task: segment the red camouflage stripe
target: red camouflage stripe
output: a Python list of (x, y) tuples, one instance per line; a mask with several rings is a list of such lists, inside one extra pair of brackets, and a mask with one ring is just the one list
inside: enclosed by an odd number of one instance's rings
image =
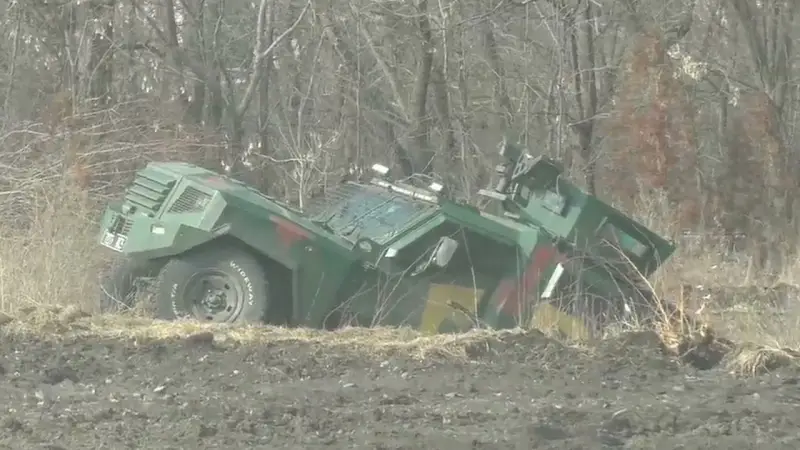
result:
[[(522, 305), (523, 297), (527, 297), (530, 292), (535, 291), (538, 287), (541, 276), (547, 266), (552, 263), (554, 259), (563, 260), (563, 255), (559, 254), (556, 248), (550, 244), (539, 248), (533, 251), (530, 260), (530, 262), (518, 283), (514, 278), (503, 280), (496, 291), (495, 298), (497, 299), (498, 311), (513, 317), (518, 317), (522, 311)], [(519, 294), (522, 287), (525, 296)]]
[(294, 223), (289, 220), (276, 216), (271, 216), (270, 219), (276, 226), (276, 231), (280, 240), (286, 248), (291, 248), (296, 242), (311, 239), (311, 234), (303, 228)]

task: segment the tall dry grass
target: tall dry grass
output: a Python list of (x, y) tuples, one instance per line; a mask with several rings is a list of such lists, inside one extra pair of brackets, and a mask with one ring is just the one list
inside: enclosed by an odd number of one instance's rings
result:
[[(755, 343), (759, 345), (778, 348), (789, 347), (800, 349), (800, 261), (785, 254), (778, 259), (791, 262), (778, 268), (770, 267), (759, 269), (754, 256), (748, 252), (746, 238), (742, 239), (742, 250), (731, 252), (721, 238), (715, 237), (715, 233), (700, 228), (683, 237), (664, 198), (641, 198), (638, 202), (636, 217), (645, 225), (665, 235), (676, 236), (678, 247), (674, 255), (650, 280), (660, 298), (682, 304), (690, 313), (697, 313), (698, 318), (714, 327), (717, 333), (735, 340)], [(775, 305), (776, 298), (780, 304)]]
[[(84, 105), (70, 105), (69, 114), (51, 116), (46, 108), (41, 121), (21, 121), (0, 129), (0, 274), (0, 311), (11, 312), (28, 306), (72, 304), (93, 312), (96, 307), (99, 274), (112, 255), (97, 244), (98, 222), (103, 208), (111, 196), (119, 195), (138, 168), (153, 160), (191, 161), (201, 164), (218, 163), (225, 149), (216, 136), (191, 126), (176, 126), (163, 111), (156, 111), (148, 101), (130, 101), (116, 104), (105, 111)], [(158, 129), (154, 130), (152, 118), (156, 113), (162, 118)]]
[(89, 311), (94, 310), (99, 272), (110, 256), (97, 245), (99, 205), (77, 189), (65, 184), (54, 184), (46, 190), (38, 189), (26, 196), (28, 203), (24, 211), (17, 212), (26, 216), (24, 221), (0, 222), (0, 311), (13, 314), (17, 309), (33, 306), (75, 304)]

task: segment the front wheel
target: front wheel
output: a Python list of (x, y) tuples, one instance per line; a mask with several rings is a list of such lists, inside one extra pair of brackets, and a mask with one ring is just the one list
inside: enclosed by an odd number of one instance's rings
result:
[(229, 246), (211, 246), (184, 254), (169, 261), (160, 272), (155, 287), (158, 319), (170, 320), (189, 318), (198, 320), (223, 323), (259, 323), (264, 321), (270, 302), (267, 276), (264, 269), (257, 259), (248, 252), (238, 248)]

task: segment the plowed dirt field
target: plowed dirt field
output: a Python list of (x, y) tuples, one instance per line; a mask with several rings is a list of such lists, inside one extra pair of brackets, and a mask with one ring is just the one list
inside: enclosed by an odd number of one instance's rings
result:
[(56, 311), (31, 326), (18, 320), (0, 327), (0, 449), (270, 449), (274, 448), (445, 449), (702, 449), (800, 448), (800, 370), (787, 363), (766, 374), (746, 375), (730, 373), (731, 353), (713, 367), (700, 369), (665, 353), (655, 333), (629, 333), (584, 349), (565, 345), (537, 333), (478, 333), (457, 337), (418, 338), (413, 332), (353, 329), (332, 333), (293, 330), (204, 328), (190, 324), (154, 325), (145, 320), (67, 317)]

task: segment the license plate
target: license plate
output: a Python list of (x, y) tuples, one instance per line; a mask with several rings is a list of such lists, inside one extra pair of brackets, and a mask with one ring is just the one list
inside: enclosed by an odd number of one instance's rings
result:
[(107, 247), (116, 251), (121, 252), (124, 247), (127, 240), (126, 236), (106, 231), (103, 236), (101, 240), (101, 244)]

